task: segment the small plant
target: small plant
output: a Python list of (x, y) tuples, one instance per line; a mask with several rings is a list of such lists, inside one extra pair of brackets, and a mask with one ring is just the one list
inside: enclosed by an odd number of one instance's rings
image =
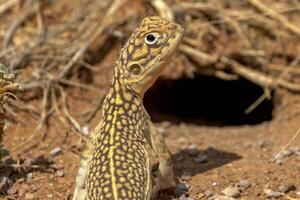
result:
[(5, 151), (2, 147), (2, 142), (4, 133), (5, 117), (4, 106), (3, 106), (8, 96), (13, 96), (15, 97), (13, 93), (18, 87), (18, 84), (12, 82), (14, 79), (14, 75), (9, 73), (7, 69), (4, 65), (0, 63), (0, 159), (5, 155), (7, 151)]

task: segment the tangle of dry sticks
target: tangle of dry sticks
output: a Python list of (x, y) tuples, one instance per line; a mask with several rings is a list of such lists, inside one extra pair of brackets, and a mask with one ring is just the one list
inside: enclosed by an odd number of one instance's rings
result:
[[(82, 126), (81, 122), (89, 123), (101, 107), (101, 102), (93, 104), (98, 108), (89, 108), (90, 112), (84, 115), (84, 119), (80, 120), (76, 116), (72, 116), (73, 105), (65, 106), (71, 97), (66, 90), (78, 90), (88, 92), (99, 93), (99, 102), (105, 90), (106, 77), (104, 66), (111, 66), (115, 62), (107, 63), (104, 58), (108, 55), (116, 55), (114, 45), (122, 43), (134, 29), (142, 18), (149, 15), (160, 15), (178, 22), (184, 26), (185, 30), (184, 42), (179, 47), (180, 56), (176, 57), (176, 65), (174, 71), (174, 77), (189, 76), (194, 73), (214, 76), (227, 81), (236, 80), (241, 77), (262, 87), (265, 91), (274, 90), (279, 87), (294, 92), (300, 92), (299, 75), (299, 63), (290, 68), (291, 62), (296, 59), (300, 50), (299, 39), (299, 28), (295, 19), (300, 17), (299, 10), (299, 4), (289, 2), (280, 4), (274, 0), (272, 6), (266, 6), (264, 2), (259, 0), (250, 0), (246, 2), (232, 1), (233, 2), (215, 0), (203, 2), (187, 1), (174, 1), (170, 4), (163, 0), (149, 0), (139, 1), (138, 9), (132, 9), (130, 1), (117, 0), (111, 1), (99, 1), (85, 0), (69, 5), (74, 12), (67, 14), (48, 13), (47, 9), (56, 4), (50, 4), (46, 1), (33, 0), (29, 1), (15, 0), (8, 0), (0, 5), (0, 14), (5, 15), (0, 24), (1, 30), (0, 38), (3, 42), (0, 49), (0, 59), (10, 67), (16, 75), (17, 82), (20, 83), (20, 98), (23, 103), (9, 103), (8, 112), (17, 121), (23, 123), (16, 112), (26, 110), (38, 121), (38, 129), (46, 125), (49, 118), (55, 114), (64, 124), (68, 122), (79, 132)], [(80, 78), (83, 74), (91, 80), (96, 72), (104, 80), (102, 85), (87, 84)], [(40, 99), (38, 107), (31, 105), (28, 97)], [(50, 17), (54, 19), (59, 18), (54, 24), (48, 23)], [(285, 62), (277, 62), (279, 57)], [(284, 77), (280, 75), (288, 71)], [(64, 3), (58, 1), (56, 5)]]

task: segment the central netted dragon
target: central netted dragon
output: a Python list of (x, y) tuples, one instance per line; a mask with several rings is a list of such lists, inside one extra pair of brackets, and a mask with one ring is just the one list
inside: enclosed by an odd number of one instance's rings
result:
[[(100, 123), (91, 135), (88, 150), (85, 151), (77, 177), (73, 200), (148, 200), (157, 194), (160, 190), (172, 187), (175, 185), (170, 152), (162, 136), (158, 134), (152, 122), (143, 105), (143, 98), (144, 94), (155, 82), (165, 67), (167, 61), (177, 48), (183, 33), (183, 28), (178, 24), (160, 17), (148, 17), (143, 20), (140, 27), (134, 31), (120, 52), (119, 57), (113, 70), (114, 74), (111, 82), (109, 91), (103, 102)], [(151, 172), (151, 167), (149, 157), (145, 147), (147, 141), (155, 151), (159, 161), (158, 176), (152, 189)]]

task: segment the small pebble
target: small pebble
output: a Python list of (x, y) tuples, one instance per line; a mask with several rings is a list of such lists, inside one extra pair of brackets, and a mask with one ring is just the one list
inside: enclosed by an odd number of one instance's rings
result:
[(50, 155), (52, 156), (56, 156), (57, 155), (61, 152), (61, 148), (59, 147), (57, 147), (55, 148), (50, 151)]
[(22, 186), (18, 188), (18, 195), (20, 196), (24, 196), (22, 195), (26, 194), (26, 191), (27, 193), (30, 189), (29, 185), (22, 185)]
[(213, 186), (217, 186), (219, 184), (217, 182), (213, 182), (212, 185)]
[(290, 151), (296, 154), (299, 153), (300, 153), (300, 147), (292, 147), (288, 149), (290, 150)]
[(207, 162), (208, 158), (208, 155), (206, 154), (198, 154), (196, 158), (193, 160), (197, 163), (203, 163)]
[(281, 156), (285, 158), (285, 157), (289, 157), (289, 156), (293, 155), (293, 152), (289, 150), (285, 150), (281, 152)]
[(7, 190), (7, 194), (12, 195), (17, 193), (18, 191), (16, 187), (13, 187)]
[(197, 147), (195, 144), (193, 144), (189, 146), (187, 152), (188, 155), (192, 156), (196, 156), (198, 152)]
[(83, 135), (89, 135), (90, 131), (89, 127), (90, 126), (86, 125), (82, 127), (81, 132)]
[(296, 188), (294, 184), (288, 184), (286, 185), (280, 185), (278, 189), (280, 193), (281, 192), (284, 193), (288, 193), (288, 192), (296, 190)]
[(165, 128), (169, 128), (172, 124), (172, 123), (168, 121), (164, 121), (160, 124), (161, 126), (161, 127)]
[(274, 191), (270, 190), (272, 189), (264, 189), (264, 193), (268, 196), (266, 197), (273, 198), (278, 198), (284, 195), (283, 194), (282, 192)]
[(236, 185), (242, 190), (244, 190), (249, 188), (250, 186), (251, 188), (251, 183), (247, 180), (240, 180), (238, 184)]
[(37, 191), (37, 189), (38, 189), (36, 185), (33, 185), (32, 184), (31, 189), (33, 192)]
[(157, 127), (156, 129), (158, 133), (162, 134), (166, 133), (166, 129), (163, 127)]
[(259, 147), (262, 148), (266, 148), (269, 144), (267, 141), (263, 140), (261, 141), (259, 141)]
[(205, 194), (206, 198), (212, 197), (213, 195), (214, 194), (210, 191), (206, 191)]
[(28, 180), (31, 180), (33, 177), (33, 173), (28, 173), (26, 176), (27, 181)]
[(231, 186), (228, 187), (223, 190), (222, 191), (223, 194), (227, 196), (236, 198), (240, 196), (240, 192), (241, 192), (239, 189), (239, 188)]
[(185, 197), (184, 195), (180, 197), (179, 200), (195, 200), (193, 198), (187, 197)]
[(59, 170), (59, 171), (56, 172), (57, 176), (61, 177), (65, 176), (65, 172)]
[(298, 191), (297, 190), (296, 195), (300, 196), (300, 191)]
[(8, 190), (8, 189), (12, 183), (12, 182), (9, 178), (4, 176), (0, 176), (0, 191), (4, 191)]
[(31, 193), (26, 193), (25, 195), (25, 199), (34, 199), (35, 195)]
[(300, 147), (293, 147), (288, 150), (292, 151), (295, 155), (300, 155)]
[(212, 197), (211, 196), (212, 200), (236, 200), (234, 198), (227, 196), (221, 195), (217, 195)]
[(186, 179), (191, 177), (193, 175), (191, 174), (193, 173), (189, 172), (184, 171), (182, 174), (182, 177)]
[(179, 183), (179, 185), (178, 183), (176, 187), (180, 190), (185, 191), (189, 190), (188, 189), (188, 185), (187, 185), (184, 183)]
[(278, 158), (275, 162), (276, 164), (281, 165), (283, 164), (283, 160), (279, 159)]

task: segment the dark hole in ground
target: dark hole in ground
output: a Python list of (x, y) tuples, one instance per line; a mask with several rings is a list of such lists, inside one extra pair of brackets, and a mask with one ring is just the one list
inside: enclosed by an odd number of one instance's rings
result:
[(273, 104), (272, 100), (265, 100), (254, 110), (248, 115), (244, 114), (244, 111), (263, 94), (262, 88), (244, 79), (242, 79), (235, 81), (225, 81), (212, 77), (197, 75), (193, 79), (187, 78), (183, 78), (176, 80), (159, 79), (155, 84), (145, 95), (144, 103), (147, 110), (152, 118), (152, 120), (156, 122), (167, 121), (178, 123), (183, 122), (194, 123), (204, 125), (211, 125), (222, 126), (231, 125), (258, 124), (272, 119), (272, 114)]

